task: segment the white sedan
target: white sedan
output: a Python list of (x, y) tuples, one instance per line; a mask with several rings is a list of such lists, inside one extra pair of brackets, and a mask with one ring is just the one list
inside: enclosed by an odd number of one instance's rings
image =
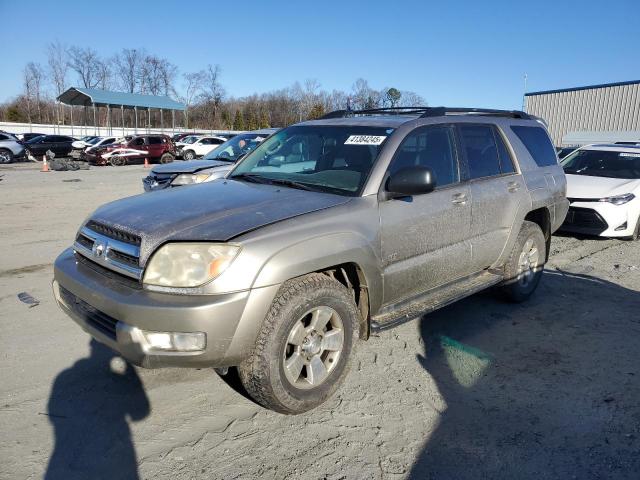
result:
[(637, 239), (640, 235), (640, 145), (590, 145), (579, 148), (561, 161), (567, 177), (567, 197), (570, 202), (570, 208), (562, 229), (570, 232), (608, 237), (623, 237)]

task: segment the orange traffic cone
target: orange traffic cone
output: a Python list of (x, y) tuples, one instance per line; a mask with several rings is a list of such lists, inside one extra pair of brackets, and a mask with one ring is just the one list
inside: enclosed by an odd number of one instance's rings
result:
[(145, 158), (144, 163), (144, 168), (150, 168), (150, 166), (147, 158)]
[(46, 155), (43, 155), (43, 160), (42, 165), (41, 172), (47, 172), (51, 171), (49, 169)]

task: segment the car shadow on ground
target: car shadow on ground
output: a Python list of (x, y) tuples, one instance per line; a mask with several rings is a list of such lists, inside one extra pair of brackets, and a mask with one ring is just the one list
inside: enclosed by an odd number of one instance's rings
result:
[(408, 477), (418, 479), (537, 478), (636, 478), (640, 468), (640, 362), (637, 357), (640, 350), (640, 293), (593, 277), (546, 271), (538, 290), (527, 302), (517, 305), (502, 302), (489, 292), (480, 294), (424, 317), (419, 325), (426, 352), (417, 359), (435, 382), (447, 406), (436, 429), (429, 435)]
[(54, 430), (55, 443), (44, 478), (48, 480), (70, 479), (138, 479), (136, 454), (128, 422), (143, 420), (150, 412), (149, 402), (137, 372), (132, 366), (122, 362), (116, 364), (117, 369), (112, 368), (112, 361), (116, 356), (115, 352), (92, 339), (90, 343), (91, 352), (89, 357), (79, 360), (69, 368), (59, 373), (53, 384), (48, 403), (48, 416)]

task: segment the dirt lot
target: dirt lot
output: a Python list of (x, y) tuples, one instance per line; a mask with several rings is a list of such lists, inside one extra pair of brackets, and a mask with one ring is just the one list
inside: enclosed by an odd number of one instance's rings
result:
[[(491, 292), (483, 293), (358, 345), (345, 385), (330, 403), (306, 415), (287, 417), (261, 409), (210, 370), (144, 370), (126, 366), (103, 347), (95, 344), (55, 306), (50, 289), (54, 256), (71, 243), (76, 227), (100, 203), (141, 192), (142, 166), (94, 168), (90, 171), (39, 173), (33, 164), (1, 167), (0, 233), (0, 479), (42, 478), (79, 479), (308, 478), (557, 479), (638, 478), (640, 466), (640, 242), (554, 237), (550, 264), (536, 295), (527, 303), (516, 306), (500, 302)], [(28, 292), (41, 303), (31, 308), (17, 299), (17, 293)]]

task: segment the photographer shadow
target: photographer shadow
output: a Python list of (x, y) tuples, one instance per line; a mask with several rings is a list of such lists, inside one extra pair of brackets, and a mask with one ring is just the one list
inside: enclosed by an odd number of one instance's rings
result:
[(517, 305), (502, 302), (489, 292), (474, 296), (421, 319), (420, 331), (425, 345), (425, 355), (418, 355), (418, 361), (434, 381), (446, 405), (436, 428), (426, 441), (410, 472), (411, 479), (546, 478), (633, 478), (640, 470), (638, 429), (640, 384), (640, 321), (640, 293), (594, 277), (549, 271), (544, 274), (538, 290), (527, 302)]
[(143, 420), (150, 412), (149, 402), (139, 377), (134, 367), (123, 362), (117, 372), (113, 370), (111, 364), (116, 355), (112, 350), (92, 339), (90, 343), (91, 352), (90, 356), (77, 361), (74, 365), (58, 374), (53, 384), (48, 404), (48, 417), (54, 429), (55, 443), (44, 479), (48, 480), (69, 479), (139, 479), (136, 454), (128, 422)]

